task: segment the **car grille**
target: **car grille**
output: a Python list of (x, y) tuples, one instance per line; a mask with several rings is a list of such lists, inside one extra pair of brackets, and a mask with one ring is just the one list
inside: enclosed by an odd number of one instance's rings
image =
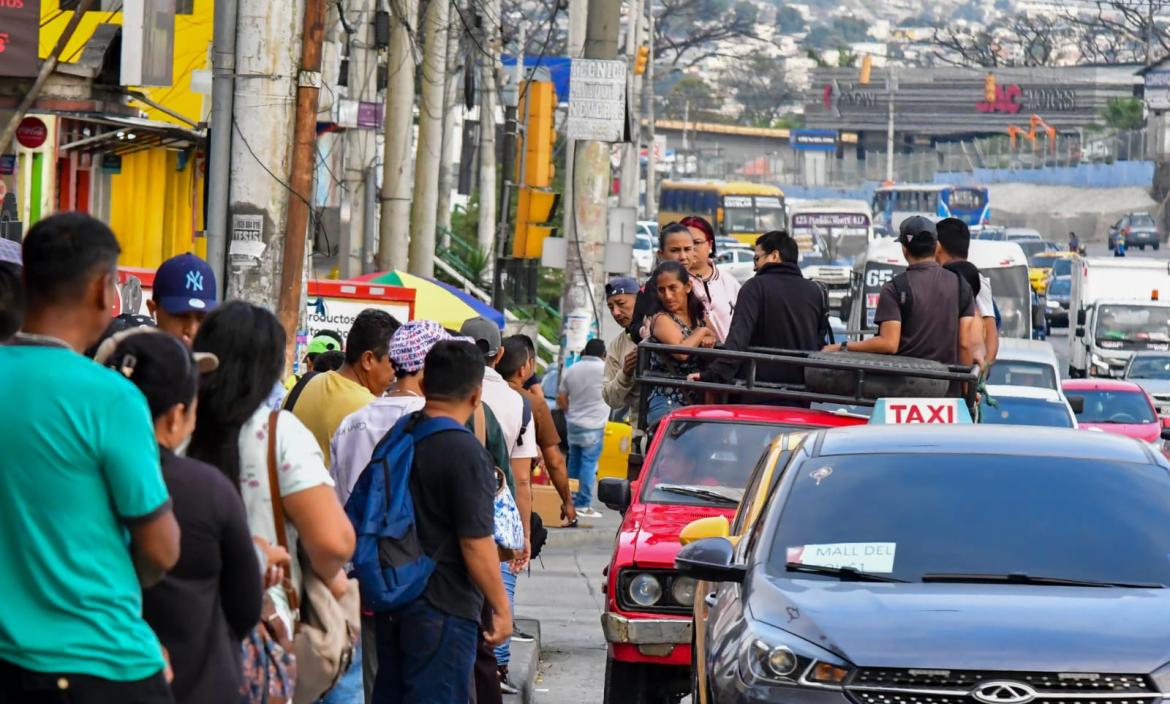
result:
[(1109, 704), (1148, 704), (1161, 696), (1146, 676), (1138, 674), (1100, 674), (942, 670), (864, 668), (856, 672), (845, 688), (855, 704), (982, 704), (971, 693), (982, 683), (1004, 681), (1025, 684), (1036, 692), (1035, 699), (1046, 704), (1084, 704), (1088, 701), (1097, 701)]

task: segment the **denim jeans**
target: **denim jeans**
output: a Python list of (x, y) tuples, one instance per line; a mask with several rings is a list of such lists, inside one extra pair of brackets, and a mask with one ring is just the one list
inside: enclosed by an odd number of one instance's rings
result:
[[(517, 580), (518, 575), (512, 573), (510, 567), (510, 563), (505, 562), (500, 564), (500, 570), (510, 606), (514, 615), (514, 598)], [(498, 666), (507, 666), (510, 661), (510, 642), (510, 638), (494, 648), (494, 651)]]
[(336, 685), (319, 700), (319, 704), (354, 704), (365, 701), (363, 670), (363, 651), (362, 642), (360, 639), (353, 653), (353, 660), (350, 667), (341, 677)]
[(680, 406), (665, 395), (656, 391), (652, 392), (648, 400), (647, 417), (647, 428), (652, 429), (656, 426), (663, 417)]
[(468, 701), (479, 625), (476, 621), (452, 616), (434, 607), (423, 597), (398, 611), (375, 615), (378, 658), (378, 667), (373, 698), (374, 704), (444, 704)]
[(598, 461), (602, 451), (604, 438), (604, 428), (596, 429), (583, 428), (570, 423), (568, 427), (569, 445), (569, 452), (567, 464), (569, 477), (579, 481), (578, 492), (574, 498), (574, 508), (587, 508), (591, 506), (593, 495), (593, 486), (596, 480)]

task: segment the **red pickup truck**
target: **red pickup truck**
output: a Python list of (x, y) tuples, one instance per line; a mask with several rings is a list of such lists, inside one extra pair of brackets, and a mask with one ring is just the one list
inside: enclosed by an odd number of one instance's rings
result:
[(609, 507), (625, 513), (606, 575), (606, 609), (601, 619), (608, 646), (604, 693), (605, 704), (656, 702), (670, 702), (691, 691), (692, 616), (696, 582), (678, 575), (673, 567), (681, 530), (695, 519), (719, 515), (732, 518), (755, 467), (774, 438), (782, 432), (862, 424), (865, 418), (797, 408), (746, 405), (688, 406), (672, 412), (659, 425), (637, 480), (603, 479), (599, 488), (599, 499)]

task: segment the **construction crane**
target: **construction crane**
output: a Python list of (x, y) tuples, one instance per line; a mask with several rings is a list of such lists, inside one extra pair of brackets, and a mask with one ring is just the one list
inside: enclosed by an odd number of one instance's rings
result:
[(1053, 154), (1056, 152), (1056, 129), (1049, 125), (1038, 115), (1033, 114), (1030, 119), (1030, 128), (1025, 131), (1025, 129), (1014, 125), (1009, 125), (1008, 132), (1011, 147), (1014, 151), (1017, 145), (1017, 139), (1021, 136), (1031, 141), (1035, 150), (1037, 146), (1037, 136), (1038, 130), (1042, 130), (1047, 134), (1048, 138), (1049, 147)]

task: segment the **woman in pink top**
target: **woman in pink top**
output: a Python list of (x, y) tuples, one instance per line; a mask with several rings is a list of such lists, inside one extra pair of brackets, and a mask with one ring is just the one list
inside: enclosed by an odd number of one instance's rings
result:
[(695, 279), (694, 291), (703, 303), (707, 313), (707, 318), (720, 343), (724, 341), (729, 330), (736, 302), (740, 289), (740, 284), (733, 277), (721, 273), (714, 264), (715, 248), (714, 232), (710, 223), (702, 217), (690, 216), (679, 222), (691, 232), (693, 239), (693, 255), (689, 264), (689, 271)]

